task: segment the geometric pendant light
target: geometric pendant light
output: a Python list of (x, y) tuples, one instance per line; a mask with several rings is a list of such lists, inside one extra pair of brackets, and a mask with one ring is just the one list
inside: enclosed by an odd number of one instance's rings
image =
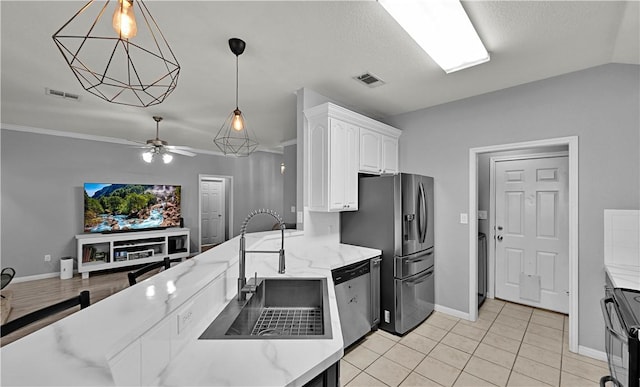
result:
[(247, 126), (246, 120), (238, 105), (238, 57), (244, 52), (246, 45), (244, 41), (238, 38), (231, 38), (229, 41), (229, 48), (236, 57), (236, 107), (227, 118), (219, 130), (213, 141), (225, 155), (240, 156), (248, 156), (256, 150), (259, 145), (253, 132)]
[(107, 0), (106, 2), (91, 0), (57, 31), (52, 37), (68, 65), (85, 90), (109, 102), (132, 106), (147, 107), (161, 103), (176, 87), (180, 68), (179, 64), (160, 29), (142, 0)]

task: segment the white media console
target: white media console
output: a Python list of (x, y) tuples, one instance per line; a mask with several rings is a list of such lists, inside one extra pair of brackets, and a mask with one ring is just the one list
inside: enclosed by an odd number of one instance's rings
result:
[(190, 230), (186, 228), (170, 228), (162, 230), (101, 234), (82, 234), (76, 235), (77, 243), (77, 262), (78, 272), (82, 274), (83, 279), (89, 278), (89, 272), (143, 264), (160, 261), (167, 257), (171, 259), (186, 258), (190, 255)]

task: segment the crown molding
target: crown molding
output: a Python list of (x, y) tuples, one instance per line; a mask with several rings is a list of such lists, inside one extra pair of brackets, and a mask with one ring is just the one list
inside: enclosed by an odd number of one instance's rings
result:
[[(126, 145), (140, 145), (140, 143), (118, 138), (80, 133), (40, 128), (4, 123), (0, 123), (0, 130), (7, 130), (31, 133), (54, 136), (85, 140)], [(201, 154), (226, 157), (222, 152), (203, 149), (193, 148), (188, 149), (194, 153)], [(262, 149), (258, 148), (257, 152), (263, 152), (280, 154), (284, 153), (282, 149)]]

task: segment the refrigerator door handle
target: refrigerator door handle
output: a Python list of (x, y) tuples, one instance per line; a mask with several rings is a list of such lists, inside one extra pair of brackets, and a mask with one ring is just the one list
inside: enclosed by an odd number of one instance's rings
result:
[(427, 272), (419, 277), (415, 279), (410, 281), (406, 281), (405, 283), (410, 286), (414, 286), (423, 282), (427, 280), (429, 276), (430, 276), (433, 274), (433, 270), (431, 270)]
[(409, 258), (404, 262), (408, 263), (419, 262), (425, 260), (426, 258), (427, 257), (433, 254), (433, 251), (430, 251), (426, 253), (414, 258)]
[(420, 210), (418, 213), (419, 220), (418, 218), (419, 234), (419, 243), (424, 243), (425, 241), (427, 230), (427, 217), (428, 215), (426, 205), (426, 200), (423, 183), (421, 181), (419, 184), (419, 200)]

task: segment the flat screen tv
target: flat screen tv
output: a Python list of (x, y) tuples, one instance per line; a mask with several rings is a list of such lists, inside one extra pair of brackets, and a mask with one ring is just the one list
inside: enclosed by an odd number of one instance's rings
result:
[(153, 229), (159, 229), (180, 226), (181, 212), (181, 186), (175, 185), (112, 184), (108, 183), (84, 183), (84, 231), (91, 233), (138, 231)]

